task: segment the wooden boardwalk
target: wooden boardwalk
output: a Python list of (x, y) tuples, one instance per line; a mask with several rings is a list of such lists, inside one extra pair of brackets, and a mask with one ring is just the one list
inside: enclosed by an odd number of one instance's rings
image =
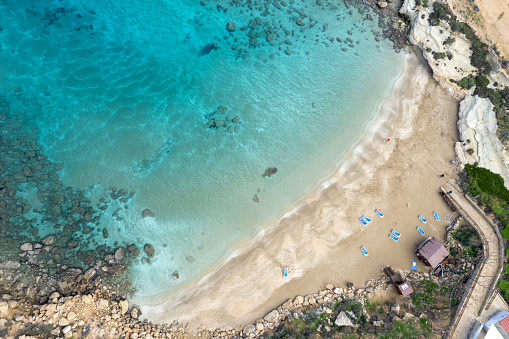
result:
[(445, 334), (444, 338), (468, 338), (476, 320), (479, 317), (486, 305), (492, 297), (496, 283), (504, 266), (504, 247), (503, 240), (497, 227), (469, 197), (464, 195), (461, 189), (454, 180), (450, 180), (447, 184), (442, 187), (442, 191), (459, 212), (476, 230), (483, 242), (483, 258), (477, 266), (475, 270), (471, 275), (467, 283), (467, 288), (462, 297), (455, 316)]

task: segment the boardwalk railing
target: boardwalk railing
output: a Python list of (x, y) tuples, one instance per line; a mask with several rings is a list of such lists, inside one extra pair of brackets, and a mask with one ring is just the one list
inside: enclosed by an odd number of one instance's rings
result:
[[(474, 228), (480, 237), (483, 245), (483, 255), (482, 260), (470, 277), (467, 284), (467, 288), (464, 293), (456, 314), (444, 336), (444, 338), (448, 338), (453, 335), (465, 310), (469, 300), (476, 286), (479, 277), (490, 255), (488, 241), (484, 233), (476, 222), (469, 217), (467, 212), (463, 208), (454, 198), (451, 194), (447, 194), (445, 189), (441, 188), (444, 199), (448, 199), (451, 203), (455, 205), (458, 211)], [(490, 285), (489, 291), (486, 295), (478, 314), (480, 315), (491, 298), (495, 289), (495, 286), (503, 269), (504, 247), (503, 239), (497, 227), (472, 200), (465, 194), (463, 194), (466, 199), (477, 211), (493, 228), (497, 235), (497, 239), (500, 259), (498, 263), (499, 269), (497, 270), (498, 274), (494, 276)], [(459, 193), (464, 192), (454, 180), (450, 180), (449, 183), (457, 189)]]

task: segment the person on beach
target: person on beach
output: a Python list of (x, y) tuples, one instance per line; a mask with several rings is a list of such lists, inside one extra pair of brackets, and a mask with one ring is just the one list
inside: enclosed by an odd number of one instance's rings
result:
[(442, 174), (441, 173), (440, 178), (442, 178), (446, 175), (444, 174)]

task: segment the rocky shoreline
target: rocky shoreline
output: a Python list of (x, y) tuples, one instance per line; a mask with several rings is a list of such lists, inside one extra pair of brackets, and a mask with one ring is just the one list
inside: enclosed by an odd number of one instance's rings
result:
[[(169, 325), (158, 325), (139, 320), (140, 310), (126, 301), (132, 290), (125, 272), (131, 264), (148, 264), (155, 253), (153, 247), (140, 241), (109, 246), (96, 240), (109, 238), (108, 229), (101, 227), (101, 216), (114, 208), (113, 217), (122, 218), (122, 210), (127, 209), (127, 202), (136, 194), (123, 189), (111, 188), (96, 207), (87, 199), (84, 192), (63, 185), (57, 176), (64, 166), (49, 161), (24, 123), (27, 117), (12, 111), (7, 98), (0, 98), (0, 172), (0, 256), (7, 259), (0, 262), (0, 337), (17, 337), (20, 332), (27, 337), (124, 337), (128, 338), (245, 337), (263, 336), (293, 325), (292, 319), (306, 319), (309, 314), (327, 314), (332, 323), (319, 328), (326, 333), (342, 330), (347, 333), (357, 326), (362, 314), (369, 314), (365, 304), (375, 292), (391, 290), (384, 277), (368, 282), (365, 288), (356, 289), (352, 287), (343, 289), (327, 283), (326, 288), (312, 295), (298, 297), (285, 303), (254, 323), (234, 329), (226, 326), (216, 329), (201, 328), (197, 330), (186, 327), (176, 321)], [(383, 306), (391, 317), (382, 319), (371, 315), (367, 321), (366, 334), (391, 329), (396, 321), (417, 318), (441, 319), (442, 315), (428, 314), (406, 303), (404, 307)], [(366, 5), (381, 13), (379, 24), (385, 28), (383, 36), (392, 40), (397, 50), (407, 44), (404, 32), (405, 24), (391, 7), (400, 6), (395, 3), (383, 8), (375, 2), (365, 1)], [(439, 82), (450, 88), (461, 97), (469, 93), (448, 79), (447, 61), (433, 62), (434, 53), (450, 53), (460, 55), (464, 48), (429, 51), (412, 24), (413, 43), (420, 47), (435, 73), (445, 72)], [(360, 305), (360, 313), (354, 315), (334, 306), (338, 303), (342, 305)], [(38, 225), (54, 223), (54, 233), (40, 235)], [(401, 272), (415, 281), (429, 280), (427, 275), (413, 272)], [(23, 89), (16, 89), (12, 96), (23, 103)], [(477, 150), (486, 149), (483, 138), (477, 145)], [(443, 41), (435, 39), (437, 48), (449, 38), (442, 35)], [(408, 10), (409, 0), (402, 6)], [(35, 187), (38, 193), (30, 195)], [(139, 212), (151, 217), (147, 211)]]
[[(0, 337), (41, 338), (53, 337), (76, 338), (88, 337), (97, 338), (187, 338), (195, 337), (222, 338), (278, 337), (282, 332), (295, 332), (298, 324), (313, 324), (315, 332), (329, 338), (336, 333), (356, 333), (365, 337), (375, 336), (397, 330), (399, 321), (405, 323), (419, 319), (421, 328), (438, 336), (454, 315), (454, 307), (450, 307), (451, 300), (459, 300), (463, 291), (460, 282), (467, 280), (479, 257), (466, 254), (465, 247), (450, 235), (456, 230), (464, 231), (469, 226), (461, 226), (462, 219), (451, 221), (450, 232), (446, 233), (445, 242), (451, 254), (445, 274), (439, 279), (430, 273), (397, 270), (403, 277), (411, 282), (416, 290), (412, 298), (399, 297), (387, 277), (383, 276), (368, 282), (361, 288), (341, 288), (327, 283), (323, 289), (311, 295), (299, 296), (289, 300), (253, 323), (235, 328), (228, 327), (192, 329), (175, 321), (171, 324), (154, 324), (139, 319), (140, 311), (121, 296), (92, 271), (87, 271), (69, 281), (67, 297), (55, 290), (45, 302), (34, 303), (30, 298), (4, 293), (0, 301)], [(89, 287), (90, 292), (79, 293), (81, 285), (77, 281)], [(374, 301), (381, 295), (387, 297), (384, 302)], [(435, 293), (429, 287), (442, 291), (447, 294)]]

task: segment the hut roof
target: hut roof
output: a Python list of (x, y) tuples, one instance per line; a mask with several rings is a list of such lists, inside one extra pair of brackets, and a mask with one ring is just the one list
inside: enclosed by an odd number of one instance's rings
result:
[(405, 282), (401, 284), (396, 286), (396, 287), (398, 291), (402, 296), (407, 296), (414, 292), (413, 291), (411, 284), (407, 281), (405, 281)]
[(417, 254), (425, 258), (431, 266), (433, 268), (437, 267), (449, 254), (449, 253), (442, 243), (434, 237), (432, 237), (425, 242), (417, 251)]

